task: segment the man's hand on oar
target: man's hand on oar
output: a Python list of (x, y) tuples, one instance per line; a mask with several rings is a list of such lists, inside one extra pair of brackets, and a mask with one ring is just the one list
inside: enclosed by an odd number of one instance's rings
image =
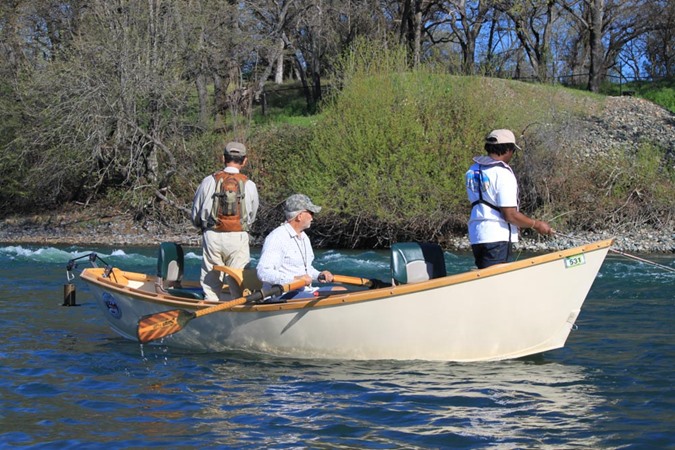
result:
[(350, 276), (342, 275), (337, 275), (333, 274), (333, 282), (348, 284), (367, 287), (370, 289), (374, 289), (391, 286), (391, 284), (382, 281), (377, 279), (370, 279)]
[(258, 290), (247, 296), (199, 310), (193, 312), (179, 309), (162, 312), (144, 316), (139, 319), (137, 333), (138, 340), (142, 343), (150, 342), (168, 336), (177, 332), (184, 328), (187, 323), (193, 319), (219, 311), (225, 310), (247, 302), (254, 302), (262, 300), (270, 296), (280, 295), (286, 292), (303, 288), (306, 284), (305, 280), (296, 280), (292, 282), (284, 285), (275, 285), (267, 290)]

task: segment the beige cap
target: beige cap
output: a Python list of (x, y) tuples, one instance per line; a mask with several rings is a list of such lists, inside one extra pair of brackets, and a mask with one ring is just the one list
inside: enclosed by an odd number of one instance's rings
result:
[(232, 156), (246, 156), (247, 152), (246, 146), (244, 144), (237, 142), (228, 142), (225, 147), (225, 152)]
[(518, 150), (522, 149), (516, 144), (516, 140), (513, 132), (507, 129), (498, 129), (492, 131), (487, 135), (486, 139), (486, 143), (491, 144), (513, 144)]

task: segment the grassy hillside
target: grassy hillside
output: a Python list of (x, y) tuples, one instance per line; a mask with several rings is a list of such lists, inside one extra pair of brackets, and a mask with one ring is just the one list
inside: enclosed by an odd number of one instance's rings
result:
[[(534, 217), (547, 221), (560, 231), (648, 228), (672, 231), (675, 218), (675, 173), (672, 116), (653, 125), (652, 111), (631, 103), (625, 112), (615, 99), (637, 100), (633, 97), (605, 97), (567, 88), (480, 77), (458, 77), (425, 69), (409, 71), (404, 51), (369, 47), (358, 49), (335, 63), (336, 70), (325, 99), (317, 114), (308, 114), (301, 90), (287, 84), (269, 95), (265, 116), (256, 111), (249, 126), (241, 116), (235, 125), (227, 117), (203, 127), (191, 127), (198, 108), (196, 101), (166, 120), (181, 125), (162, 142), (172, 152), (157, 153), (157, 173), (167, 176), (158, 187), (152, 181), (131, 189), (125, 178), (100, 175), (100, 190), (85, 183), (87, 171), (73, 169), (84, 162), (61, 155), (62, 171), (69, 184), (78, 188), (66, 205), (89, 213), (95, 221), (114, 210), (133, 217), (144, 226), (151, 221), (190, 230), (185, 222), (196, 187), (203, 178), (219, 168), (224, 140), (244, 138), (251, 152), (246, 172), (258, 185), (262, 205), (252, 234), (261, 239), (283, 219), (279, 206), (290, 193), (306, 193), (324, 208), (312, 230), (316, 244), (338, 247), (377, 247), (401, 240), (446, 241), (465, 234), (470, 208), (465, 195), (464, 174), (474, 156), (483, 154), (483, 138), (492, 128), (512, 128), (522, 149), (512, 163), (520, 182), (521, 209)], [(44, 213), (39, 202), (44, 192), (21, 176), (32, 171), (32, 160), (24, 155), (31, 141), (12, 140), (13, 119), (21, 115), (7, 108), (7, 126), (0, 142), (15, 142), (13, 147), (6, 146), (0, 162), (8, 190), (0, 199), (6, 213)], [(88, 156), (90, 143), (63, 147)], [(120, 142), (116, 148), (125, 155), (136, 143)], [(60, 143), (60, 128), (54, 127), (53, 137)], [(35, 153), (47, 161), (54, 162), (39, 152)], [(668, 99), (668, 85), (661, 92)], [(639, 121), (625, 122), (626, 117)]]
[[(606, 97), (566, 88), (479, 77), (458, 77), (421, 71), (380, 73), (365, 66), (354, 68), (340, 94), (326, 102), (321, 113), (295, 122), (286, 120), (261, 126), (251, 139), (255, 150), (251, 167), (266, 205), (276, 206), (291, 192), (305, 192), (325, 208), (315, 230), (328, 245), (370, 247), (404, 239), (444, 241), (450, 235), (464, 234), (468, 211), (463, 176), (473, 156), (485, 153), (482, 148), (485, 134), (496, 127), (514, 130), (524, 151), (512, 163), (521, 182), (521, 209), (562, 229), (601, 229), (605, 227), (662, 226), (674, 217), (675, 172), (669, 164), (661, 164), (666, 158), (664, 150), (647, 142), (635, 154), (624, 154), (619, 144), (614, 152), (603, 151), (590, 160), (571, 156), (581, 153), (572, 148), (560, 149), (553, 136), (572, 143), (580, 132), (575, 125), (601, 112)], [(260, 224), (262, 234), (269, 222), (265, 211)]]

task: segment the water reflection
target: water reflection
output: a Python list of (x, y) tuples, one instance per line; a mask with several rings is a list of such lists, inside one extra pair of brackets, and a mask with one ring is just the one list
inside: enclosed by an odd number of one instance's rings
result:
[(422, 439), (426, 442), (449, 443), (508, 442), (531, 441), (533, 431), (540, 436), (539, 446), (552, 446), (580, 435), (589, 447), (600, 442), (593, 435), (592, 425), (600, 418), (596, 410), (606, 400), (596, 392), (583, 367), (539, 360), (530, 360), (477, 364), (453, 364), (429, 362), (375, 362), (293, 361), (262, 358), (243, 364), (224, 361), (211, 365), (200, 396), (202, 419), (227, 420), (245, 434), (262, 425), (287, 430), (281, 434), (278, 429), (268, 444), (278, 443), (279, 436), (292, 431), (298, 436), (335, 435), (337, 427), (341, 427), (338, 434), (353, 438), (369, 429), (368, 441), (389, 445)]

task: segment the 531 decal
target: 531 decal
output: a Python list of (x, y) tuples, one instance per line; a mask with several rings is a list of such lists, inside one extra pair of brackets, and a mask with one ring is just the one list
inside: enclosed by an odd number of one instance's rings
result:
[(575, 267), (586, 264), (585, 263), (585, 255), (583, 254), (577, 254), (579, 255), (575, 255), (567, 257), (564, 259), (566, 269), (567, 268)]

